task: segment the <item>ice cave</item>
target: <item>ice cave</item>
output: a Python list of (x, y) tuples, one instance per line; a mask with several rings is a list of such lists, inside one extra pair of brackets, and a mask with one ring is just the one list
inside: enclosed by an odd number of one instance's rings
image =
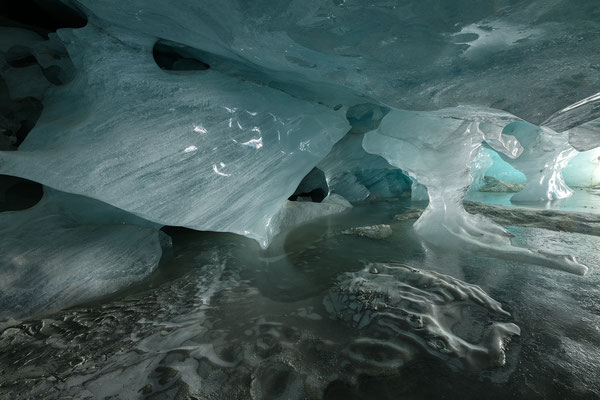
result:
[(393, 400), (454, 399), (600, 399), (600, 0), (1, 0), (0, 11), (0, 399)]

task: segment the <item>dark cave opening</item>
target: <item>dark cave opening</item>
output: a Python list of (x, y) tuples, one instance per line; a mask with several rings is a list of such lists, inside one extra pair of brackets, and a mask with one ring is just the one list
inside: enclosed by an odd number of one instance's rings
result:
[(47, 37), (48, 33), (54, 32), (58, 29), (65, 28), (79, 28), (84, 27), (87, 23), (87, 18), (84, 13), (80, 11), (74, 6), (69, 6), (59, 0), (6, 0), (0, 3), (0, 25), (9, 26), (22, 26), (35, 31)]
[(187, 46), (163, 40), (158, 40), (154, 46), (153, 51), (153, 56), (156, 63), (162, 70), (177, 71), (200, 71), (210, 69), (209, 65), (200, 60), (192, 54), (194, 50)]
[(11, 211), (21, 211), (32, 207), (40, 201), (43, 196), (43, 187), (39, 183), (16, 177), (4, 175), (0, 175), (0, 212)]
[(318, 168), (314, 167), (303, 179), (294, 193), (288, 200), (293, 201), (308, 201), (320, 203), (326, 198), (329, 193), (329, 187), (324, 172)]

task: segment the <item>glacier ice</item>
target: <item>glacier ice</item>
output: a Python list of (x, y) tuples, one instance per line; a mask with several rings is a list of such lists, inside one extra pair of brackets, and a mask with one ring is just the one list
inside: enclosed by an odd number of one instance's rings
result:
[(471, 162), (471, 164), (469, 167), (469, 171), (472, 178), (472, 182), (468, 189), (470, 191), (479, 191), (485, 184), (485, 179), (487, 170), (493, 165), (494, 161), (489, 151), (484, 147), (480, 147), (476, 155)]
[(414, 112), (394, 109), (384, 117), (378, 129), (365, 134), (363, 145), (366, 151), (381, 155), (393, 165), (406, 171), (427, 187), (429, 205), (414, 225), (415, 231), (427, 242), (437, 247), (481, 251), (503, 258), (517, 259), (579, 274), (586, 274), (587, 267), (577, 262), (573, 256), (555, 254), (537, 250), (513, 247), (510, 241), (510, 235), (503, 227), (480, 215), (473, 215), (466, 212), (463, 206), (463, 199), (472, 179), (468, 169), (484, 141), (491, 147), (515, 158), (521, 156), (524, 150), (514, 136), (502, 134), (506, 125), (517, 123), (518, 118), (501, 111), (469, 107), (459, 107), (433, 112)]
[(600, 148), (580, 152), (572, 159), (562, 172), (565, 182), (572, 187), (584, 187), (589, 188), (600, 187)]
[(593, 120), (577, 126), (569, 130), (569, 143), (575, 148), (580, 151), (585, 151), (600, 147), (600, 118)]
[[(462, 202), (466, 191), (517, 187), (490, 180), (499, 155), (517, 169), (501, 171), (515, 180), (520, 169), (527, 177), (527, 185), (512, 200), (541, 202), (564, 198), (571, 194), (560, 173), (575, 152), (600, 147), (598, 57), (597, 4), (574, 8), (568, 0), (515, 2), (508, 7), (458, 0), (450, 7), (442, 2), (388, 2), (293, 0), (288, 2), (223, 0), (216, 3), (205, 0), (156, 1), (64, 0), (87, 14), (90, 23), (84, 28), (34, 33), (22, 27), (0, 27), (0, 151), (0, 163), (0, 172), (40, 182), (48, 187), (45, 200), (32, 210), (0, 216), (12, 225), (26, 219), (34, 226), (42, 225), (42, 212), (51, 213), (41, 231), (66, 235), (62, 221), (72, 221), (76, 229), (107, 229), (106, 224), (118, 226), (113, 241), (127, 229), (154, 250), (160, 225), (184, 226), (198, 230), (234, 232), (257, 240), (264, 249), (275, 236), (311, 219), (346, 212), (354, 201), (405, 196), (431, 202), (414, 227), (427, 245), (462, 249), (584, 273), (587, 269), (569, 256), (511, 246), (509, 232), (484, 217), (465, 212)], [(104, 207), (117, 207), (131, 223), (113, 224)], [(90, 220), (70, 213), (86, 201), (106, 205), (89, 207)], [(287, 201), (314, 191), (318, 203)], [(152, 270), (158, 253), (150, 251), (146, 271)], [(36, 230), (29, 233), (34, 241), (43, 239)], [(115, 247), (126, 254), (127, 240)], [(313, 182), (306, 178), (311, 170), (319, 177)], [(69, 193), (55, 196), (50, 188)], [(594, 163), (595, 153), (589, 153), (589, 164)]]
[(503, 159), (517, 169), (525, 174), (527, 182), (523, 190), (512, 196), (511, 201), (522, 202), (542, 202), (563, 199), (571, 196), (573, 192), (565, 183), (562, 175), (562, 171), (573, 157), (577, 155), (577, 151), (568, 143), (568, 133), (557, 133), (546, 127), (541, 127), (525, 122), (519, 121), (506, 125), (504, 132), (517, 138), (524, 148), (523, 153), (517, 158), (510, 158), (500, 154)]
[(43, 199), (31, 209), (0, 213), (0, 227), (2, 238), (0, 242), (0, 318), (16, 318), (60, 309), (117, 291), (149, 275), (157, 266), (162, 254), (161, 246), (168, 246), (169, 240), (155, 225), (98, 201), (75, 195), (61, 193), (47, 189)]
[(343, 197), (334, 193), (330, 193), (322, 202), (296, 201), (287, 201), (275, 215), (272, 222), (269, 226), (268, 237), (272, 238), (279, 234), (310, 221), (318, 218), (343, 213), (353, 206)]
[(362, 146), (364, 133), (350, 131), (347, 135), (334, 145), (331, 151), (317, 166), (325, 173), (329, 188), (332, 192), (340, 195), (350, 201), (356, 202), (371, 198), (385, 198), (399, 196), (410, 191), (410, 186), (402, 171), (390, 165), (386, 160), (379, 156), (365, 152)]
[(349, 126), (341, 110), (337, 112), (323, 106), (298, 100), (279, 91), (231, 77), (213, 70), (184, 72), (160, 70), (153, 60), (152, 49), (156, 38), (106, 26), (101, 29), (91, 23), (83, 29), (58, 31), (78, 71), (72, 83), (54, 89), (48, 97), (41, 119), (17, 152), (5, 152), (0, 155), (0, 172), (33, 180), (62, 191), (83, 195), (100, 200), (156, 223), (189, 227), (193, 229), (234, 232), (256, 239), (264, 246), (268, 244), (271, 221), (301, 180), (348, 130)]
[[(425, 238), (435, 242), (452, 241), (453, 236), (460, 237), (464, 234), (474, 237), (485, 234), (462, 208), (462, 200), (471, 180), (467, 167), (475, 157), (484, 139), (482, 128), (489, 123), (486, 117), (499, 124), (515, 119), (508, 114), (484, 110), (478, 115), (478, 110), (467, 108), (457, 108), (431, 112), (413, 112), (393, 109), (382, 121), (378, 129), (365, 135), (363, 145), (366, 151), (381, 155), (393, 165), (406, 171), (421, 184), (426, 186), (430, 203), (425, 213), (415, 225), (415, 229)], [(516, 155), (522, 150), (517, 141), (506, 139), (508, 153)], [(490, 232), (491, 238), (502, 234), (501, 228), (492, 227)], [(495, 139), (499, 144), (505, 139), (498, 134)]]
[(339, 1), (299, 0), (276, 2), (269, 0), (222, 0), (217, 3), (206, 0), (183, 0), (168, 3), (143, 0), (116, 1), (112, 0), (75, 0), (76, 4), (98, 19), (136, 31), (196, 48), (247, 66), (263, 76), (266, 82), (324, 100), (328, 104), (357, 104), (376, 99), (378, 103), (402, 109), (432, 110), (466, 104), (484, 105), (508, 111), (538, 125), (558, 110), (600, 91), (597, 68), (599, 57), (595, 49), (600, 48), (600, 37), (597, 33), (598, 3), (594, 0), (583, 0), (575, 8), (570, 0), (545, 1), (487, 2), (475, 4), (468, 0), (457, 0), (452, 2), (411, 0), (403, 2), (349, 0)]

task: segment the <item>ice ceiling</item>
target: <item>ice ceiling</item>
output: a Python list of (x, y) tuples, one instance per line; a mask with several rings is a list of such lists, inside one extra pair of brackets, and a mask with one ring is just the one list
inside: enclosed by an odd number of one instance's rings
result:
[[(60, 265), (66, 275), (79, 264), (88, 275), (78, 296), (105, 294), (153, 271), (168, 240), (157, 229), (165, 225), (246, 235), (266, 247), (279, 231), (313, 217), (343, 211), (354, 201), (400, 194), (419, 184), (427, 188), (430, 204), (414, 227), (428, 245), (461, 250), (472, 250), (583, 274), (588, 269), (573, 257), (511, 246), (509, 232), (485, 217), (466, 213), (461, 202), (475, 175), (495, 166), (503, 173), (522, 173), (527, 181), (525, 189), (514, 196), (513, 201), (550, 201), (570, 196), (571, 191), (561, 172), (578, 151), (585, 152), (570, 180), (598, 183), (596, 148), (600, 145), (600, 3), (596, 0), (574, 2), (567, 0), (519, 1), (414, 0), (406, 1), (321, 0), (247, 1), (62, 0), (36, 3), (49, 18), (33, 21), (14, 11), (3, 17), (0, 32), (2, 94), (0, 173), (39, 182), (46, 187), (45, 199), (31, 210), (2, 213), (2, 294), (0, 304), (16, 303), (17, 314), (35, 311), (39, 292), (50, 299), (68, 286), (69, 280), (22, 282), (28, 270), (52, 271)], [(325, 193), (320, 204), (291, 204), (288, 198), (318, 189)], [(316, 166), (324, 178), (303, 181)], [(483, 154), (494, 161), (479, 163)], [(302, 181), (307, 190), (296, 193)]]

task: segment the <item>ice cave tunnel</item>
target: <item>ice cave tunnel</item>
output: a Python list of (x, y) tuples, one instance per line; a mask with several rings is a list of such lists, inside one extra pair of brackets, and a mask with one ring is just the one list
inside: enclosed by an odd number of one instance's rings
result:
[(256, 400), (343, 399), (600, 399), (600, 0), (1, 0), (0, 11), (0, 399), (252, 399)]

